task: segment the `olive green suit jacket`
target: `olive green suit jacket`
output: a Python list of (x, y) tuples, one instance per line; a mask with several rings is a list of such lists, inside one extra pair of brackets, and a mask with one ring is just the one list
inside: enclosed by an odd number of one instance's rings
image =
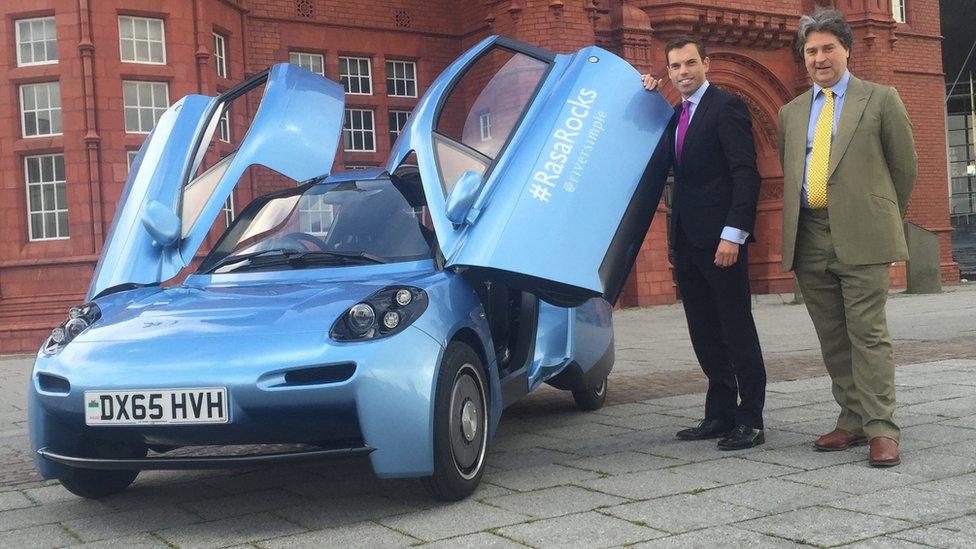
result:
[[(881, 264), (909, 259), (902, 222), (916, 180), (917, 160), (911, 122), (896, 90), (851, 76), (829, 155), (827, 208), (830, 221), (830, 232), (838, 260), (849, 265)], [(807, 135), (813, 88), (779, 109), (779, 151), (784, 174), (782, 250), (782, 269), (792, 271), (804, 176)]]

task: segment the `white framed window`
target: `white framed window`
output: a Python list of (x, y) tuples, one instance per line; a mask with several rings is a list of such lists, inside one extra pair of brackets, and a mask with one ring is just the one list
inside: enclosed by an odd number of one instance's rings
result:
[(232, 191), (227, 200), (224, 204), (222, 208), (222, 212), (224, 220), (225, 227), (229, 227), (235, 218), (234, 199), (233, 191)]
[(121, 61), (126, 62), (156, 64), (165, 64), (166, 60), (164, 23), (162, 19), (127, 16), (119, 16), (119, 33)]
[(229, 106), (225, 107), (218, 121), (218, 137), (220, 141), (229, 143), (231, 140), (231, 130), (229, 116)]
[(311, 72), (324, 76), (324, 56), (320, 54), (307, 53), (301, 52), (289, 52), (289, 62), (297, 65)]
[(126, 150), (127, 162), (127, 167), (129, 171), (131, 171), (133, 162), (138, 154), (138, 150)]
[(61, 239), (69, 238), (64, 158), (64, 154), (47, 154), (49, 155), (29, 156), (25, 157), (25, 178), (27, 189), (29, 239), (33, 241)]
[(892, 0), (892, 8), (893, 18), (896, 22), (901, 23), (906, 23), (906, 4), (907, 0)]
[(410, 113), (409, 111), (393, 110), (389, 110), (389, 133), (391, 146), (395, 143), (405, 125)]
[(163, 82), (123, 81), (123, 90), (125, 129), (126, 133), (149, 133), (169, 105), (168, 84)]
[(58, 56), (55, 17), (47, 17), (17, 20), (15, 29), (17, 49), (17, 66), (23, 66), (58, 63)]
[(417, 97), (416, 68), (416, 62), (406, 61), (386, 60), (387, 92), (388, 96), (401, 97)]
[(334, 219), (334, 212), (333, 205), (328, 203), (324, 200), (321, 193), (316, 195), (306, 195), (302, 197), (299, 203), (299, 210), (301, 231), (318, 236), (325, 236), (331, 227)]
[(343, 129), (344, 151), (375, 152), (375, 128), (373, 111), (364, 109), (345, 109), (345, 116)]
[(59, 82), (45, 82), (34, 84), (28, 84), (20, 86), (22, 133), (23, 138), (32, 137), (62, 135), (61, 100)]
[(218, 77), (228, 78), (226, 50), (226, 41), (225, 37), (217, 33), (213, 33), (214, 43), (214, 50), (216, 73)]
[(371, 64), (369, 58), (349, 57), (339, 57), (339, 69), (340, 81), (344, 88), (347, 94), (358, 95), (372, 95), (371, 78)]
[(482, 142), (491, 140), (491, 114), (488, 110), (479, 114), (479, 120), (480, 138)]

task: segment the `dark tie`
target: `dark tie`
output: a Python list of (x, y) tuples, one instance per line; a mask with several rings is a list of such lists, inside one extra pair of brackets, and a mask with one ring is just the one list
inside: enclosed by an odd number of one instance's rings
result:
[(684, 139), (690, 122), (690, 101), (684, 100), (686, 101), (682, 101), (682, 110), (679, 119), (676, 140), (676, 162), (681, 164)]

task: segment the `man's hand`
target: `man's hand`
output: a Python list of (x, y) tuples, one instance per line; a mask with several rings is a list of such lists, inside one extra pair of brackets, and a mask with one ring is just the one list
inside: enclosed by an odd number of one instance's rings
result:
[(641, 77), (644, 88), (649, 91), (661, 90), (663, 83), (663, 79), (656, 79), (648, 74), (642, 74)]
[(740, 244), (721, 239), (716, 252), (714, 263), (717, 266), (724, 268), (730, 267), (736, 263), (738, 256)]

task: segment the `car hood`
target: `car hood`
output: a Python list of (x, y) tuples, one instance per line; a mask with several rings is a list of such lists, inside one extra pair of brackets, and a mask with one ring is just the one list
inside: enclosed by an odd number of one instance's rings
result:
[(236, 283), (232, 285), (215, 284), (196, 286), (185, 285), (166, 289), (133, 300), (105, 312), (100, 320), (76, 338), (71, 345), (76, 346), (88, 343), (152, 340), (157, 343), (160, 339), (187, 340), (203, 338), (228, 338), (244, 336), (265, 337), (280, 334), (312, 333), (326, 335), (335, 320), (352, 306), (377, 291), (391, 284), (410, 284), (422, 275), (412, 277), (347, 279), (335, 282), (307, 281)]

